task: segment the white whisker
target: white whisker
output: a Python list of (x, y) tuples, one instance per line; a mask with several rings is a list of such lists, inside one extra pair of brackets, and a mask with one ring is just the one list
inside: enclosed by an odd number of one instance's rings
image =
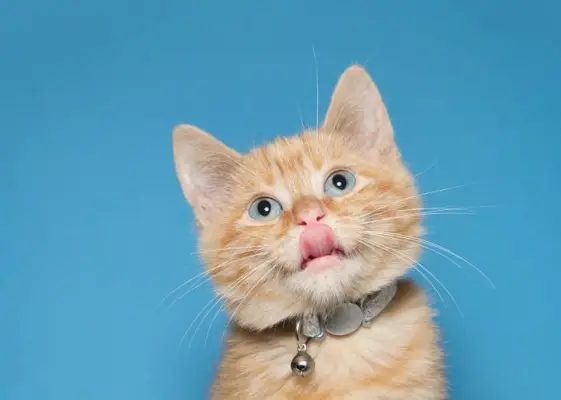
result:
[[(194, 281), (193, 286), (198, 284), (197, 280), (210, 273), (226, 267), (227, 266), (232, 264), (232, 263), (241, 261), (252, 258), (256, 256), (262, 255), (266, 254), (263, 252), (259, 252), (251, 255), (239, 258), (234, 258), (221, 263), (214, 267), (207, 270), (204, 270), (200, 273), (192, 277), (178, 286), (165, 296), (161, 301), (158, 306), (159, 307), (170, 297), (178, 291), (190, 283)], [(187, 294), (183, 294), (178, 298), (176, 298), (172, 304), (167, 308), (170, 308), (177, 301), (185, 296)], [(199, 286), (189, 288), (188, 290), (189, 292), (195, 289), (201, 285), (197, 285)], [(209, 279), (208, 277), (203, 283)]]
[(404, 202), (410, 199), (418, 197), (422, 197), (431, 194), (441, 193), (443, 192), (452, 190), (469, 186), (471, 184), (465, 184), (463, 185), (458, 185), (441, 189), (435, 190), (433, 190), (419, 194), (415, 194), (411, 196), (400, 199), (397, 200), (389, 204), (385, 205), (382, 206), (377, 209), (373, 210), (373, 212), (377, 211), (386, 207), (390, 207)]
[(416, 178), (424, 174), (430, 170), (438, 164), (438, 161), (434, 161), (430, 166), (426, 168), (422, 171), (418, 173), (417, 173), (413, 176)]
[[(250, 295), (257, 287), (271, 272), (275, 270), (275, 265), (277, 269), (281, 267), (270, 262), (263, 266), (263, 268), (267, 268), (266, 272), (263, 275), (249, 290), (245, 296), (240, 302), (238, 306), (235, 308), (225, 326), (225, 329), (222, 336), (222, 340), (224, 340), (224, 337), (229, 325), (234, 318), (237, 312)], [(274, 268), (268, 268), (272, 264)], [(208, 338), (208, 331), (207, 333), (207, 340)], [(210, 333), (210, 327), (209, 330)]]
[[(371, 246), (378, 247), (378, 248), (387, 252), (394, 252), (394, 250), (387, 247), (378, 243), (371, 243), (365, 240), (359, 239), (359, 242), (373, 250), (375, 249)], [(434, 285), (426, 276), (422, 271), (417, 270), (420, 274), (429, 284), (437, 294), (440, 299), (445, 306), (446, 302), (440, 292)], [(394, 254), (396, 255), (403, 261), (415, 268), (415, 266), (419, 264), (418, 262), (403, 254), (403, 256), (400, 256), (399, 252), (396, 251)]]
[(299, 105), (297, 105), (298, 113), (299, 114), (299, 118), (303, 132), (304, 131), (306, 130), (306, 126), (304, 122), (302, 113), (301, 109)]
[(248, 250), (263, 249), (267, 247), (266, 245), (256, 245), (254, 246), (230, 247), (224, 248), (216, 248), (204, 250), (202, 250), (190, 253), (190, 255), (200, 255), (219, 252), (226, 250), (229, 251), (238, 250), (245, 251), (243, 250)]
[[(415, 268), (417, 266), (422, 269), (434, 279), (444, 290), (452, 300), (456, 307), (462, 319), (464, 319), (464, 315), (455, 298), (441, 280), (425, 266), (421, 263), (413, 259), (402, 252), (384, 245), (378, 243), (374, 243), (375, 246), (385, 247), (386, 251), (394, 254), (400, 256), (401, 259), (411, 265), (423, 276), (424, 275), (421, 270)], [(425, 277), (427, 281), (437, 292), (442, 301), (443, 300), (439, 293), (436, 289), (434, 285)]]
[(387, 221), (398, 220), (410, 217), (425, 217), (435, 215), (459, 215), (457, 216), (466, 215), (476, 215), (471, 212), (464, 212), (454, 211), (450, 212), (448, 211), (444, 211), (440, 212), (432, 211), (433, 212), (417, 213), (419, 212), (411, 213), (403, 213), (399, 215), (389, 217), (379, 218), (372, 218), (368, 220), (362, 221), (358, 221), (359, 224), (366, 226), (376, 223), (387, 222)]
[(314, 46), (312, 44), (312, 50), (314, 58), (315, 66), (316, 87), (316, 129), (319, 129), (319, 79), (318, 62)]
[(383, 232), (369, 231), (368, 233), (379, 236), (382, 236), (406, 240), (410, 242), (418, 242), (420, 246), (437, 254), (451, 262), (461, 269), (463, 267), (448, 255), (455, 257), (473, 269), (481, 275), (491, 286), (494, 290), (496, 286), (492, 280), (483, 271), (468, 260), (449, 249), (436, 243), (430, 241), (422, 238), (418, 238), (393, 232)]
[[(435, 214), (444, 214), (448, 213), (452, 215), (474, 215), (475, 211), (469, 208), (455, 207), (426, 207), (422, 208), (408, 208), (393, 210), (392, 211), (397, 214), (400, 213), (397, 216), (387, 217), (390, 218), (405, 216), (413, 216), (417, 215), (421, 216)], [(358, 216), (362, 219), (368, 222), (375, 221), (379, 221), (382, 219), (373, 219), (369, 217), (376, 217), (384, 213), (384, 208), (380, 208), (375, 211), (371, 211), (365, 214)]]
[[(247, 279), (258, 270), (256, 268), (251, 269), (235, 281), (233, 285), (221, 296), (217, 294), (217, 297), (210, 300), (199, 312), (195, 317), (181, 338), (180, 345), (182, 344), (185, 338), (190, 331), (195, 322), (199, 319), (203, 312), (209, 307), (211, 307), (205, 316), (206, 317), (211, 310), (220, 302), (221, 298), (227, 295), (232, 292)], [(203, 318), (197, 327), (197, 329), (189, 343), (189, 348), (196, 332), (200, 326), (204, 318)]]

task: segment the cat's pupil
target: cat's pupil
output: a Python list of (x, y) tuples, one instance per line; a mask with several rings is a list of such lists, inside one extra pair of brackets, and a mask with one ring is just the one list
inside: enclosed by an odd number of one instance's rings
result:
[(338, 189), (340, 190), (344, 190), (347, 186), (347, 180), (344, 176), (340, 174), (337, 174), (333, 176), (332, 181), (333, 185)]
[(271, 206), (272, 208), (270, 201), (266, 200), (262, 200), (258, 202), (257, 209), (260, 215), (264, 216), (264, 217), (269, 215), (271, 211)]

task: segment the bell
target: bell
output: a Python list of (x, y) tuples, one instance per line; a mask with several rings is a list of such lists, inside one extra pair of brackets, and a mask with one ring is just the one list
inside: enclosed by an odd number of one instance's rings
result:
[(314, 370), (315, 362), (311, 356), (305, 351), (298, 351), (298, 352), (291, 362), (291, 368), (294, 373), (299, 376), (304, 377), (308, 375)]

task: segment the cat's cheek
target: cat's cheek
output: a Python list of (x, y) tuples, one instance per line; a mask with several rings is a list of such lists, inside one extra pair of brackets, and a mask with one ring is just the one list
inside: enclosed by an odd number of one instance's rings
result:
[(352, 218), (340, 218), (333, 216), (329, 216), (325, 218), (325, 223), (331, 227), (333, 231), (339, 248), (346, 254), (352, 254), (357, 250), (359, 241), (363, 227)]
[(299, 271), (302, 260), (298, 245), (300, 232), (298, 229), (292, 229), (287, 231), (283, 238), (279, 238), (278, 253), (276, 257), (287, 271), (293, 273)]

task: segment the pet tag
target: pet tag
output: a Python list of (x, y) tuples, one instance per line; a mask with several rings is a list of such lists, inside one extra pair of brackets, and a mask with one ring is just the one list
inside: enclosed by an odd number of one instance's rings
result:
[(364, 315), (364, 325), (367, 325), (384, 310), (394, 297), (397, 291), (397, 284), (392, 284), (375, 293), (372, 294), (362, 301), (361, 307), (363, 311)]
[(344, 336), (354, 332), (361, 326), (364, 316), (362, 310), (357, 304), (351, 303), (343, 303), (335, 308), (331, 313), (326, 316), (324, 325), (327, 332), (332, 335), (337, 336)]
[(302, 321), (301, 331), (304, 336), (311, 339), (318, 339), (322, 338), (324, 334), (322, 324), (319, 317), (314, 314), (308, 313), (303, 316)]

